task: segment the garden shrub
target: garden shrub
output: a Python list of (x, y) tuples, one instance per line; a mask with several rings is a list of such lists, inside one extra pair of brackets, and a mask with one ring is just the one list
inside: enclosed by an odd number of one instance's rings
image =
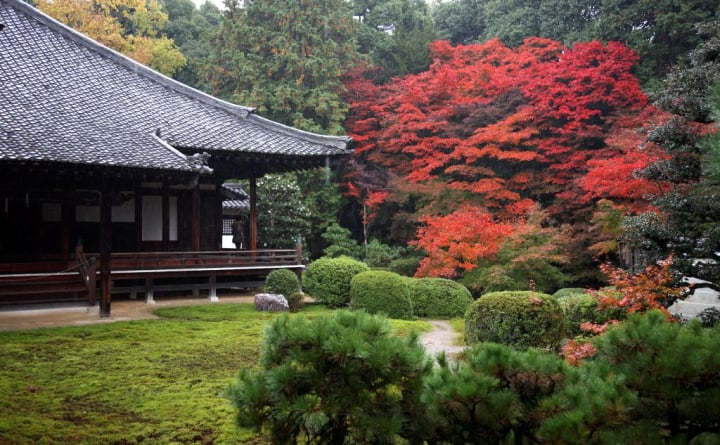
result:
[(300, 283), (296, 273), (288, 269), (277, 269), (270, 272), (267, 276), (265, 282), (265, 290), (267, 293), (280, 294), (287, 298), (292, 294), (300, 291)]
[(403, 276), (409, 277), (413, 277), (417, 270), (422, 259), (421, 257), (405, 257), (392, 260), (388, 266), (388, 270)]
[(432, 362), (425, 354), (416, 334), (403, 339), (394, 335), (387, 319), (365, 313), (342, 310), (311, 319), (303, 317), (283, 316), (273, 321), (265, 331), (260, 370), (253, 372), (243, 369), (237, 382), (228, 389), (227, 395), (236, 409), (236, 420), (239, 425), (268, 431), (273, 444), (365, 444), (422, 443), (427, 425), (420, 400), (422, 394), (424, 378), (432, 371)]
[(621, 307), (609, 306), (605, 306), (600, 303), (597, 297), (587, 293), (580, 293), (562, 292), (558, 301), (565, 315), (567, 332), (570, 337), (584, 334), (580, 326), (584, 323), (589, 322), (596, 325), (601, 325), (611, 320), (619, 320), (625, 318), (625, 314)]
[(465, 336), (467, 345), (482, 342), (494, 342), (513, 346), (519, 348), (537, 347), (542, 348), (557, 348), (565, 335), (565, 322), (563, 312), (557, 300), (550, 295), (529, 291), (509, 291), (489, 293), (483, 296), (470, 305), (465, 315), (465, 323), (466, 329)]
[(474, 299), (480, 298), (483, 293), (502, 291), (508, 291), (521, 290), (522, 286), (506, 273), (505, 269), (502, 266), (497, 265), (488, 267), (478, 267), (467, 272), (463, 276), (460, 281), (471, 293)]
[(353, 277), (350, 288), (350, 304), (353, 310), (361, 309), (373, 314), (382, 313), (391, 318), (400, 319), (413, 319), (413, 312), (408, 283), (409, 278), (387, 271), (368, 271), (360, 273)]
[(365, 260), (366, 264), (372, 268), (387, 268), (393, 260), (399, 257), (402, 249), (397, 247), (393, 247), (382, 243), (376, 239), (372, 239), (367, 245)]
[(473, 300), (469, 290), (462, 285), (454, 281), (442, 278), (417, 278), (408, 280), (414, 315), (420, 317), (462, 317)]
[(624, 387), (622, 378), (597, 366), (587, 366), (582, 369), (571, 367), (555, 354), (535, 349), (517, 350), (505, 345), (485, 343), (468, 348), (465, 361), (454, 363), (441, 360), (438, 369), (426, 381), (426, 390), (423, 397), (432, 430), (426, 437), (427, 443), (452, 444), (590, 444), (609, 443), (597, 439), (626, 419), (633, 397)]
[(309, 264), (303, 275), (303, 286), (305, 291), (319, 303), (324, 303), (332, 307), (346, 306), (350, 300), (350, 282), (357, 273), (368, 271), (369, 267), (365, 263), (348, 257), (342, 256), (337, 258), (323, 257)]
[(290, 312), (298, 312), (303, 309), (304, 304), (305, 294), (300, 291), (292, 293), (286, 299), (288, 303)]
[[(704, 329), (699, 322), (694, 320), (684, 325), (679, 323), (669, 322), (666, 315), (657, 309), (644, 314), (630, 314), (625, 321), (610, 326), (604, 334), (597, 337), (593, 342), (597, 350), (593, 360), (611, 364), (613, 371), (624, 376), (627, 388), (638, 395), (638, 404), (634, 420), (645, 427), (646, 435), (641, 441), (619, 440), (614, 443), (702, 443), (692, 438), (714, 432), (714, 443), (718, 444), (718, 419), (720, 415), (720, 359), (720, 328)], [(677, 438), (671, 441), (668, 437)]]
[(563, 288), (556, 291), (552, 296), (559, 300), (559, 301), (567, 297), (572, 295), (583, 294), (588, 294), (587, 290), (583, 288)]

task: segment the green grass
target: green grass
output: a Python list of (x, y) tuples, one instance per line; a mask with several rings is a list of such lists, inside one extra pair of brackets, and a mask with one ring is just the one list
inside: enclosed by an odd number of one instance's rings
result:
[[(278, 315), (255, 311), (253, 304), (223, 304), (165, 308), (156, 311), (163, 319), (91, 325), (81, 327), (47, 328), (15, 332), (0, 332), (0, 444), (195, 444), (266, 444), (252, 432), (235, 428), (233, 409), (222, 394), (241, 368), (256, 368), (258, 364), (263, 327)], [(429, 329), (427, 322), (392, 321), (397, 335), (405, 335), (412, 330), (421, 331)], [(324, 307), (314, 305), (293, 316), (311, 316), (329, 312)]]

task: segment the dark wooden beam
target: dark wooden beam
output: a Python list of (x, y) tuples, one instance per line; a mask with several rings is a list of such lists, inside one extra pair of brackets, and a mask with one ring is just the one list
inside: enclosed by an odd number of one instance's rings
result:
[(249, 179), (250, 186), (249, 195), (250, 193), (249, 202), (250, 206), (249, 213), (249, 232), (250, 237), (249, 244), (249, 249), (254, 251), (257, 250), (257, 187), (257, 180), (254, 176)]
[(112, 221), (111, 217), (112, 209), (112, 190), (108, 179), (103, 179), (102, 186), (100, 212), (100, 285), (101, 290), (100, 309), (100, 317), (109, 317), (111, 314), (111, 263), (112, 241)]

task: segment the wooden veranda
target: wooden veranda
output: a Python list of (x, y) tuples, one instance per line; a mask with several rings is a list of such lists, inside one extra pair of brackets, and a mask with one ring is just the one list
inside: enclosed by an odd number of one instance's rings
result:
[[(94, 306), (100, 303), (101, 311), (110, 311), (110, 294), (127, 294), (135, 299), (140, 292), (148, 302), (153, 302), (155, 291), (179, 291), (197, 293), (205, 289), (211, 302), (218, 299), (218, 289), (258, 287), (262, 285), (265, 276), (273, 270), (286, 269), (295, 271), (299, 277), (304, 268), (301, 245), (293, 249), (232, 250), (192, 252), (138, 252), (112, 253), (108, 277), (104, 283), (101, 273), (102, 265), (97, 254), (85, 254), (79, 248), (73, 258), (46, 257), (43, 261), (35, 260), (0, 263), (0, 305), (4, 307), (43, 303), (80, 303)], [(108, 292), (102, 291), (106, 285)]]

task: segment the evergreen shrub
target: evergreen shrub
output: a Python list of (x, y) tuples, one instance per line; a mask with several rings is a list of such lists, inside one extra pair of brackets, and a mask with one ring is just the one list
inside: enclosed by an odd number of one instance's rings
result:
[[(632, 437), (619, 437), (613, 443), (720, 443), (718, 431), (718, 420), (720, 413), (720, 328), (704, 329), (698, 321), (693, 320), (685, 325), (669, 321), (664, 313), (654, 310), (645, 314), (631, 313), (625, 321), (610, 326), (604, 334), (595, 338), (594, 343), (597, 349), (593, 361), (608, 363), (617, 374), (624, 376), (626, 387), (637, 394), (638, 400), (634, 421), (640, 426), (644, 426), (644, 436)], [(701, 436), (710, 439), (709, 434), (714, 436), (710, 442), (696, 440)]]
[(324, 257), (310, 263), (303, 275), (303, 286), (305, 291), (318, 302), (333, 307), (347, 306), (350, 300), (350, 282), (355, 275), (369, 270), (368, 266), (362, 262), (345, 256), (334, 258)]
[(286, 298), (289, 308), (290, 312), (298, 312), (303, 309), (304, 304), (305, 294), (300, 291), (291, 294)]
[(565, 336), (565, 316), (557, 300), (549, 295), (537, 292), (527, 291), (507, 291), (505, 292), (495, 292), (484, 295), (470, 305), (465, 315), (465, 333), (466, 343), (470, 345), (479, 342), (492, 342), (504, 344), (519, 348), (537, 347), (556, 349)]
[(408, 282), (408, 278), (388, 271), (367, 271), (355, 275), (352, 279), (350, 287), (350, 304), (353, 310), (364, 310), (372, 314), (385, 314), (388, 318), (401, 319), (413, 319), (413, 311)]
[(288, 269), (277, 269), (270, 272), (267, 276), (265, 282), (265, 290), (267, 293), (280, 294), (287, 298), (292, 294), (300, 291), (300, 283), (296, 273)]
[(414, 315), (420, 317), (463, 317), (468, 307), (473, 301), (470, 291), (461, 284), (451, 280), (442, 278), (418, 278), (408, 280)]
[(342, 310), (311, 319), (284, 315), (273, 321), (266, 330), (259, 371), (253, 372), (243, 368), (238, 379), (227, 391), (227, 396), (235, 407), (238, 425), (268, 432), (271, 444), (373, 444), (422, 443), (426, 434), (422, 429), (427, 427), (421, 402), (424, 378), (432, 371), (432, 362), (425, 354), (416, 334), (401, 338), (393, 334), (391, 326), (387, 319), (365, 313)]
[(517, 350), (505, 345), (484, 343), (468, 348), (465, 361), (453, 363), (441, 360), (435, 373), (426, 380), (426, 390), (423, 397), (432, 430), (426, 437), (427, 443), (446, 444), (575, 444), (627, 443), (623, 442), (602, 442), (602, 436), (627, 418), (633, 399), (632, 394), (625, 390), (622, 377), (595, 366), (571, 367), (555, 354), (537, 349)]

